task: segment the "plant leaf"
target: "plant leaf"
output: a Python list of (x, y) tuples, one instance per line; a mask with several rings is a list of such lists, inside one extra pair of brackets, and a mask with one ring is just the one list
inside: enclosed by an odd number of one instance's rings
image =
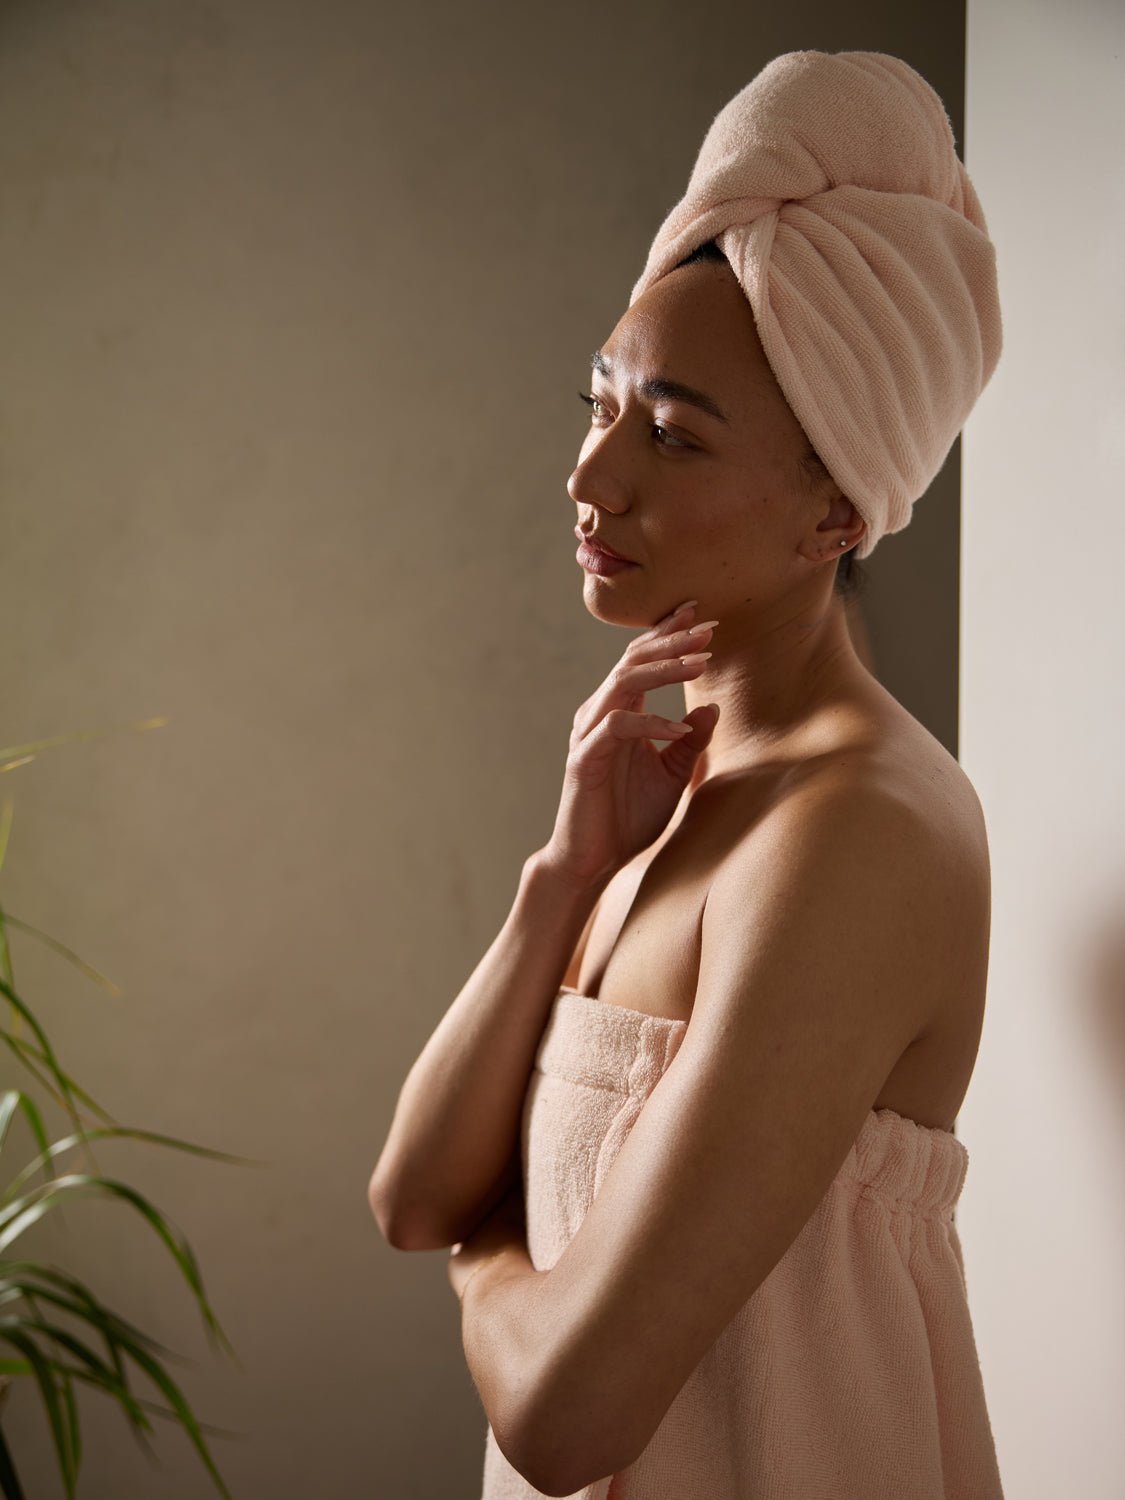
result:
[[(0, 1040), (8, 1044), (36, 1079), (55, 1100), (65, 1109), (65, 1101), (61, 1100), (49, 1081), (40, 1076), (24, 1054), (30, 1053), (39, 1060), (43, 1060), (43, 1054), (32, 1047), (26, 1042), (0, 1029)], [(112, 1124), (118, 1123), (111, 1114), (102, 1107), (64, 1071), (60, 1069), (68, 1087), (75, 1096), (82, 1100), (86, 1107)]]
[(65, 945), (42, 930), (23, 920), (16, 917), (9, 912), (4, 912), (4, 922), (39, 938), (42, 942), (73, 963), (83, 974), (92, 979), (110, 992), (116, 998), (122, 998), (125, 994), (124, 990)]
[(0, 1491), (7, 1500), (25, 1500), (9, 1451), (0, 1429)]
[(11, 1121), (14, 1117), (17, 1108), (22, 1107), (27, 1118), (33, 1134), (43, 1150), (50, 1150), (45, 1128), (38, 1110), (31, 1098), (17, 1089), (0, 1094), (0, 1153), (2, 1153)]
[(76, 1129), (81, 1130), (82, 1126), (71, 1098), (67, 1083), (44, 1031), (29, 1008), (6, 981), (0, 979), (0, 992), (6, 995), (19, 1014), (25, 1018), (40, 1041), (46, 1061), (57, 1081), (65, 1099), (65, 1106), (70, 1114)]
[[(169, 1146), (199, 1156), (214, 1160), (254, 1165), (271, 1165), (268, 1161), (244, 1157), (200, 1146), (163, 1134), (134, 1127), (115, 1126), (103, 1128), (83, 1129), (81, 1134), (68, 1137), (54, 1143), (47, 1143), (44, 1148), (12, 1181), (0, 1197), (1, 1205), (43, 1164), (49, 1168), (55, 1157), (94, 1138), (115, 1137), (132, 1138)], [(3, 1145), (3, 1121), (0, 1117), (0, 1151)], [(1, 1107), (7, 1096), (0, 1096)], [(56, 1181), (54, 1172), (48, 1174)]]
[[(26, 1288), (36, 1296), (52, 1302), (97, 1327), (106, 1341), (109, 1358), (116, 1358), (114, 1351), (117, 1342), (133, 1340), (170, 1359), (180, 1359), (179, 1355), (104, 1306), (82, 1283), (62, 1272), (30, 1262), (10, 1262), (0, 1262), (0, 1286), (10, 1288), (13, 1296), (23, 1295)], [(71, 1293), (69, 1297), (36, 1283), (30, 1277), (37, 1277)], [(125, 1379), (124, 1367), (117, 1363), (115, 1367), (120, 1378)]]
[(32, 1367), (41, 1392), (51, 1426), (68, 1500), (74, 1499), (76, 1475), (73, 1465), (73, 1439), (66, 1427), (66, 1416), (60, 1408), (54, 1377), (52, 1363), (44, 1357), (32, 1339), (18, 1328), (3, 1327), (7, 1320), (0, 1320), (0, 1335), (22, 1350)]
[(167, 725), (170, 721), (165, 715), (115, 728), (107, 728), (72, 732), (18, 745), (0, 748), (0, 772), (11, 769), (16, 765), (26, 763), (42, 751), (62, 744), (102, 737), (125, 730), (143, 730)]
[(118, 1180), (81, 1174), (70, 1174), (40, 1185), (27, 1194), (0, 1209), (0, 1253), (37, 1221), (57, 1206), (63, 1197), (90, 1192), (121, 1197), (138, 1210), (168, 1247), (196, 1299), (209, 1338), (218, 1342), (237, 1363), (237, 1356), (207, 1301), (197, 1261), (186, 1238), (180, 1233), (178, 1241), (161, 1213), (136, 1189)]

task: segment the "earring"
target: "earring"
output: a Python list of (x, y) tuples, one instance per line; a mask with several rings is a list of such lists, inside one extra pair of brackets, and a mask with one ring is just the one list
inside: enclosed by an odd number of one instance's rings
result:
[(841, 539), (839, 543), (840, 546), (843, 547), (847, 546), (848, 544), (846, 539)]

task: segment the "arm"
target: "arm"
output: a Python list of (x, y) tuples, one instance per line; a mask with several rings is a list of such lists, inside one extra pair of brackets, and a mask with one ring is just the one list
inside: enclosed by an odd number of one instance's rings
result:
[(637, 1459), (694, 1368), (792, 1244), (830, 1186), (898, 1058), (928, 1022), (919, 971), (940, 961), (949, 926), (931, 910), (934, 843), (921, 818), (895, 797), (858, 787), (806, 794), (777, 809), (715, 877), (705, 909), (700, 971), (692, 1016), (682, 1045), (624, 1141), (577, 1233), (549, 1272), (528, 1272), (515, 1245), (476, 1275), (463, 1303), (463, 1337), (471, 1372), (503, 1452), (529, 1481), (549, 1495), (567, 1495)]
[(520, 1115), (538, 1043), (576, 945), (607, 881), (576, 883), (564, 878), (539, 850), (525, 862), (513, 906), (499, 934), (441, 1020), (402, 1085), (387, 1138), (369, 1183), (368, 1200), (381, 1232), (395, 1248), (419, 1250), (440, 1248), (465, 1239), (518, 1176)]
[[(690, 657), (712, 624), (705, 621), (703, 637), (686, 629), (695, 601), (687, 601), (627, 645), (619, 661), (574, 715), (558, 812), (549, 844), (526, 861), (513, 908), (499, 935), (436, 1029), (402, 1087), (386, 1144), (369, 1183), (369, 1204), (386, 1239), (400, 1249), (433, 1249), (463, 1240), (513, 1184), (518, 1165), (520, 1119), (537, 1046), (580, 935), (610, 877), (662, 833), (680, 800), (698, 756), (710, 740), (718, 709), (700, 705), (678, 724), (642, 709), (647, 689), (697, 676), (703, 663)], [(658, 752), (652, 739), (673, 740)]]

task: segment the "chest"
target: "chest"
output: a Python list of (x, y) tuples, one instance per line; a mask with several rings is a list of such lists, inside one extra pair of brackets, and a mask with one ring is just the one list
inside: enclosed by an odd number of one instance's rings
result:
[[(576, 951), (566, 980), (583, 995), (650, 1015), (690, 1021), (700, 970), (703, 918), (709, 887), (734, 834), (705, 822), (675, 827), (616, 874), (604, 891)], [(955, 902), (945, 890), (934, 890), (935, 907), (951, 911), (951, 931), (929, 938), (916, 954), (904, 955), (904, 981), (927, 990), (927, 1021), (897, 1061), (872, 1107), (889, 1109), (929, 1127), (950, 1130), (968, 1089), (982, 1033), (988, 954), (989, 904), (988, 875), (967, 844), (964, 876)], [(740, 942), (740, 934), (732, 932), (722, 940)]]
[(667, 852), (663, 839), (619, 871), (604, 890), (578, 953), (576, 988), (584, 994), (608, 1003), (653, 1015), (688, 1021), (691, 1013), (700, 965), (703, 911), (712, 873), (710, 865), (699, 858), (686, 859), (681, 848)]

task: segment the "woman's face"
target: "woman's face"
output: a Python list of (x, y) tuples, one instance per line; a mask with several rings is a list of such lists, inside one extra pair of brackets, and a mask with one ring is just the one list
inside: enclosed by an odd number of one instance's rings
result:
[[(800, 463), (808, 443), (767, 362), (748, 301), (728, 263), (701, 261), (665, 275), (628, 309), (596, 356), (589, 392), (597, 401), (567, 490), (577, 506), (577, 524), (638, 565), (606, 577), (585, 571), (585, 598), (592, 613), (608, 622), (647, 627), (688, 597), (700, 600), (696, 616), (722, 618), (804, 602), (792, 592), (831, 584), (830, 539), (816, 531), (821, 522), (839, 527), (859, 517), (830, 481), (802, 481)], [(656, 379), (701, 391), (719, 413), (705, 411), (678, 392), (650, 385)]]

